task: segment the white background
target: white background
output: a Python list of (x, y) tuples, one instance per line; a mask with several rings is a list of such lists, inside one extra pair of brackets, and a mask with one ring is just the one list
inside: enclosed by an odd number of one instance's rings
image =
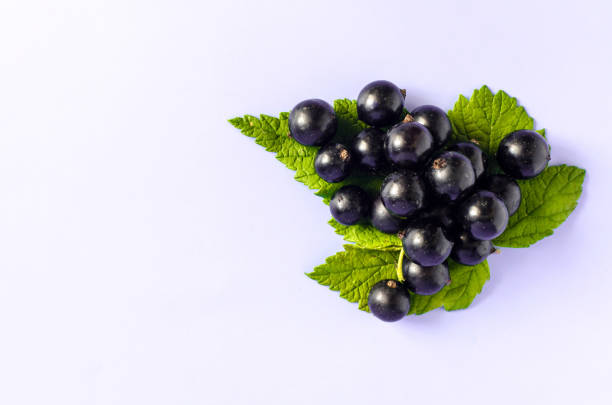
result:
[[(611, 10), (606, 2), (513, 1), (509, 2), (398, 2), (74, 1), (3, 1), (0, 5), (0, 404), (371, 404), (375, 403), (534, 404), (608, 404), (612, 402), (612, 298), (610, 191), (612, 120)], [(518, 97), (552, 142), (553, 163), (577, 164), (588, 169), (585, 190), (577, 210), (553, 236), (524, 251), (506, 250), (491, 259), (492, 278), (469, 310), (450, 313), (441, 310), (385, 325), (303, 275), (341, 248), (342, 242), (327, 224), (328, 209), (271, 155), (226, 123), (236, 115), (285, 112), (303, 98), (354, 98), (362, 86), (375, 79), (388, 79), (407, 89), (407, 108), (429, 102), (450, 109), (460, 93), (468, 95), (483, 84)]]

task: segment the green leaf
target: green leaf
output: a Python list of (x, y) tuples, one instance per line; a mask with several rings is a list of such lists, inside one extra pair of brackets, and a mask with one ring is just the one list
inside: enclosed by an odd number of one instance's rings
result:
[(430, 296), (411, 294), (411, 309), (409, 314), (422, 314), (442, 306), (448, 311), (463, 309), (467, 308), (481, 291), (485, 283), (490, 277), (489, 267), (487, 262), (485, 261), (475, 266), (465, 266), (450, 260), (448, 261), (451, 280), (451, 283), (443, 288), (440, 292)]
[(469, 100), (461, 94), (452, 111), (447, 112), (453, 127), (455, 139), (465, 141), (476, 141), (484, 151), (491, 156), (495, 156), (499, 143), (508, 134), (519, 129), (534, 129), (534, 120), (526, 112), (522, 106), (518, 106), (516, 98), (511, 97), (505, 91), (499, 91), (494, 95), (486, 85), (475, 91)]
[[(268, 151), (276, 153), (276, 157), (290, 169), (296, 171), (295, 178), (310, 188), (318, 191), (314, 193), (322, 198), (327, 205), (334, 193), (343, 186), (351, 184), (358, 185), (373, 195), (378, 193), (383, 178), (367, 173), (355, 173), (346, 180), (338, 183), (327, 183), (319, 177), (314, 169), (314, 161), (318, 148), (301, 145), (289, 136), (288, 119), (288, 113), (281, 113), (278, 119), (264, 114), (258, 118), (248, 115), (231, 119), (229, 122), (247, 136), (255, 138), (256, 143), (264, 147)], [(356, 101), (344, 99), (334, 101), (334, 108), (338, 121), (338, 131), (333, 141), (349, 144), (356, 135), (368, 125), (358, 120)], [(382, 240), (393, 240), (392, 236), (386, 235), (368, 224), (361, 224), (355, 228), (342, 226), (336, 222), (335, 231), (349, 241), (354, 242), (364, 247), (379, 247)], [(394, 242), (387, 245), (398, 244)]]
[(392, 247), (396, 248), (401, 247), (401, 240), (394, 234), (390, 235), (379, 231), (371, 225), (361, 223), (350, 226), (346, 226), (339, 223), (333, 219), (328, 222), (335, 230), (337, 234), (342, 235), (346, 241), (353, 242), (361, 247), (373, 249), (383, 249)]
[(327, 183), (321, 187), (319, 191), (315, 192), (316, 195), (323, 198), (325, 204), (328, 204), (335, 192), (340, 188), (346, 185), (358, 185), (373, 196), (378, 194), (382, 183), (383, 177), (365, 173), (357, 173), (352, 175), (347, 179), (341, 182), (335, 183)]
[[(384, 250), (380, 249), (366, 249), (351, 245), (344, 245), (345, 250), (327, 258), (326, 263), (315, 267), (314, 271), (306, 275), (334, 291), (339, 291), (341, 297), (351, 302), (359, 302), (359, 309), (368, 311), (367, 300), (370, 289), (376, 283), (385, 279), (397, 279), (396, 267), (400, 249), (394, 248)], [(480, 293), (484, 284), (489, 278), (489, 268), (486, 261), (476, 266), (464, 266), (449, 260), (449, 267), (451, 278), (451, 283), (436, 294), (429, 296), (411, 294), (411, 307), (410, 314), (422, 314), (442, 306), (448, 311), (466, 308), (470, 305), (476, 295)]]
[(522, 193), (521, 204), (518, 211), (511, 217), (506, 231), (493, 242), (498, 246), (518, 248), (527, 247), (544, 238), (553, 234), (553, 230), (566, 220), (569, 215), (575, 208), (582, 191), (582, 186), (585, 175), (585, 170), (574, 166), (561, 165), (548, 167), (543, 173), (532, 179), (518, 181)]
[(295, 179), (312, 189), (319, 189), (327, 183), (318, 176), (314, 169), (314, 159), (317, 152), (318, 148), (310, 146), (305, 146), (300, 144), (291, 138), (288, 127), (288, 113), (281, 113), (279, 118), (277, 118), (262, 114), (259, 119), (251, 115), (247, 115), (229, 120), (232, 125), (240, 130), (244, 134), (255, 139), (256, 143), (264, 147), (267, 151), (276, 153), (276, 158), (284, 164), (290, 169), (296, 171)]
[(395, 279), (396, 272), (395, 268), (399, 250), (383, 250), (358, 248), (354, 245), (344, 245), (345, 250), (327, 258), (325, 263), (314, 268), (313, 272), (306, 275), (320, 284), (327, 286), (334, 291), (339, 291), (341, 297), (351, 302), (359, 304), (359, 309), (368, 311), (367, 300), (370, 289), (376, 283), (384, 279)]
[(354, 137), (360, 132), (368, 126), (358, 119), (357, 110), (357, 105), (355, 100), (343, 99), (334, 100), (334, 109), (338, 122), (338, 128), (337, 133), (334, 139), (340, 143), (347, 144), (351, 144)]
[[(373, 176), (363, 175), (354, 176), (348, 181), (337, 183), (327, 183), (318, 176), (314, 168), (314, 159), (319, 148), (312, 146), (303, 146), (290, 137), (290, 132), (288, 126), (288, 119), (289, 113), (283, 111), (278, 118), (262, 114), (259, 118), (249, 115), (233, 118), (228, 121), (245, 135), (255, 138), (256, 143), (264, 147), (267, 151), (276, 153), (276, 158), (283, 163), (290, 169), (296, 171), (295, 179), (312, 189), (319, 190), (316, 194), (324, 198), (327, 203), (337, 189), (346, 184), (357, 184), (367, 186), (367, 183), (373, 181)], [(366, 125), (358, 120), (357, 113), (356, 100), (341, 99), (334, 102), (334, 107), (338, 121), (338, 130), (333, 141), (348, 144)]]

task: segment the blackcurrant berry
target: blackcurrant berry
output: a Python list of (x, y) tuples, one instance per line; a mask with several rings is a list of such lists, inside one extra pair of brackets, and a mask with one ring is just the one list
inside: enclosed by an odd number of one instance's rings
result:
[(456, 208), (455, 204), (439, 204), (425, 210), (420, 217), (422, 219), (442, 226), (447, 236), (452, 239), (459, 229), (459, 226), (455, 218), (455, 212)]
[(438, 154), (433, 157), (425, 168), (424, 175), (433, 193), (444, 201), (455, 201), (461, 197), (475, 185), (475, 172), (469, 159), (460, 153), (452, 151), (447, 151)]
[(316, 145), (322, 145), (329, 141), (334, 135), (337, 129), (337, 119), (333, 108), (325, 101), (318, 99), (310, 99), (298, 103), (292, 110), (289, 116), (289, 127), (291, 135), (300, 144), (309, 146)]
[(489, 255), (495, 251), (495, 249), (490, 240), (479, 240), (473, 239), (467, 231), (463, 231), (456, 236), (451, 254), (452, 259), (461, 264), (472, 266), (480, 263), (486, 259)]
[(446, 285), (450, 283), (450, 276), (448, 266), (446, 262), (433, 266), (423, 266), (413, 261), (406, 257), (404, 257), (402, 265), (402, 275), (404, 279), (404, 283), (409, 290), (416, 294), (423, 295), (432, 295), (440, 291)]
[(434, 146), (434, 141), (432, 136), (429, 131), (421, 124), (414, 122), (406, 122), (395, 126), (388, 131), (385, 141), (385, 150), (387, 158), (398, 167), (415, 169), (425, 161), (433, 150)]
[(371, 208), (370, 219), (373, 226), (380, 231), (386, 233), (391, 234), (399, 232), (405, 225), (405, 220), (394, 215), (386, 209), (380, 197), (379, 197), (374, 200)]
[(352, 158), (349, 149), (343, 145), (336, 143), (332, 143), (321, 147), (315, 157), (314, 164), (315, 170), (322, 179), (330, 183), (333, 183), (341, 181), (349, 175), (352, 167)]
[(519, 186), (516, 181), (509, 177), (504, 175), (493, 175), (484, 178), (481, 185), (482, 189), (493, 192), (495, 194), (503, 201), (507, 208), (509, 216), (512, 216), (518, 209), (521, 203), (521, 191)]
[(508, 135), (500, 142), (497, 154), (497, 159), (500, 166), (505, 173), (513, 178), (522, 179), (527, 179), (535, 177), (543, 171), (547, 166), (550, 159), (550, 152), (548, 143), (541, 135), (534, 131), (528, 130), (519, 130)]
[(358, 222), (367, 216), (369, 209), (369, 199), (367, 193), (359, 187), (354, 185), (347, 185), (336, 191), (331, 200), (329, 205), (331, 214), (335, 220), (344, 225), (352, 225)]
[(486, 170), (487, 158), (483, 151), (475, 144), (471, 142), (461, 142), (453, 145), (448, 148), (449, 150), (458, 152), (462, 154), (467, 157), (470, 161), (474, 170), (477, 181), (484, 174)]
[(381, 188), (381, 199), (385, 207), (393, 214), (403, 217), (407, 217), (417, 210), (423, 207), (425, 199), (425, 189), (421, 179), (415, 172), (406, 170), (401, 172), (394, 172), (388, 175), (383, 181)]
[(383, 127), (395, 124), (400, 120), (403, 112), (404, 100), (404, 96), (398, 87), (392, 83), (384, 80), (380, 80), (369, 83), (360, 92), (357, 99), (357, 110), (359, 119), (369, 125), (377, 127)]
[(443, 263), (451, 253), (453, 244), (448, 238), (443, 229), (440, 225), (434, 223), (421, 221), (411, 223), (404, 231), (402, 239), (402, 243), (405, 254), (412, 260), (423, 266), (434, 266)]
[(492, 240), (504, 232), (508, 222), (508, 211), (503, 201), (490, 191), (478, 191), (466, 199), (459, 207), (458, 218), (461, 222), (463, 226), (473, 238), (480, 240)]
[(426, 127), (433, 136), (436, 147), (440, 147), (446, 143), (452, 134), (452, 127), (449, 118), (443, 110), (433, 105), (424, 105), (414, 109), (411, 114), (414, 120), (415, 121), (420, 123)]
[(410, 298), (408, 293), (404, 286), (399, 282), (395, 280), (382, 280), (374, 285), (371, 289), (368, 296), (368, 306), (373, 315), (386, 322), (393, 322), (401, 319), (406, 316), (410, 309)]
[(356, 162), (358, 164), (364, 168), (374, 172), (380, 171), (387, 164), (384, 149), (385, 133), (379, 129), (371, 127), (363, 130), (357, 136), (353, 145), (353, 155)]

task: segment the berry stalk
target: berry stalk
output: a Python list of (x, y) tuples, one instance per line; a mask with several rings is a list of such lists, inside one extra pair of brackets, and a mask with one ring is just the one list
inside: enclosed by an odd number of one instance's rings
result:
[(402, 268), (403, 268), (404, 251), (405, 250), (401, 249), (399, 255), (396, 270), (397, 275), (400, 282), (403, 282), (404, 280)]

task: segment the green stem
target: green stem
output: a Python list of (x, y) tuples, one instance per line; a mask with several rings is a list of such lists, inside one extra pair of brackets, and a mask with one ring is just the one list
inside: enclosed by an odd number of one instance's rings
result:
[(403, 275), (402, 266), (404, 255), (404, 250), (400, 248), (400, 252), (399, 256), (396, 270), (397, 274), (398, 280), (402, 282), (404, 281)]

